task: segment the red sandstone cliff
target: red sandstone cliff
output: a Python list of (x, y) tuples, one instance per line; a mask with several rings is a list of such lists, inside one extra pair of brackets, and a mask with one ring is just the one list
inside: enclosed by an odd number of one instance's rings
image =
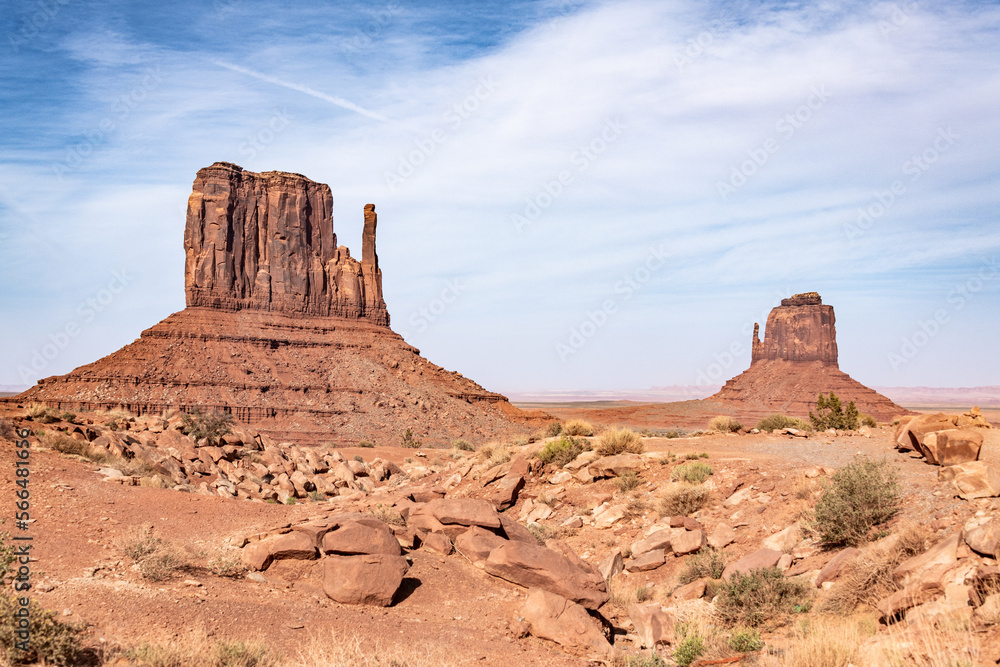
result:
[(336, 245), (330, 188), (300, 175), (281, 172), (253, 173), (221, 161), (199, 171), (189, 201), (185, 232), (187, 308), (144, 331), (138, 340), (114, 353), (62, 376), (48, 378), (6, 403), (38, 402), (65, 410), (124, 407), (137, 414), (158, 413), (167, 409), (220, 409), (272, 436), (305, 444), (328, 442), (355, 444), (362, 439), (395, 446), (406, 429), (429, 444), (464, 438), (476, 441), (499, 438), (526, 430), (531, 417), (462, 375), (432, 364), (390, 329), (376, 249), (376, 217), (374, 204), (365, 206), (361, 262), (351, 257), (348, 248)]
[(763, 342), (759, 337), (759, 326), (755, 324), (752, 342), (752, 362), (748, 370), (726, 382), (722, 389), (707, 400), (727, 403), (742, 414), (755, 418), (775, 413), (804, 417), (814, 408), (819, 394), (833, 392), (845, 403), (854, 401), (859, 410), (884, 421), (908, 412), (884, 396), (861, 384), (839, 369), (833, 306), (823, 304), (819, 293), (808, 292), (785, 299), (769, 313)]

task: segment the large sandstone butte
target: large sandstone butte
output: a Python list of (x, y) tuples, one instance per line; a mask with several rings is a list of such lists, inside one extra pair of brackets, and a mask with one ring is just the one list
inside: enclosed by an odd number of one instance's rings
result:
[(752, 359), (750, 368), (727, 382), (720, 391), (707, 400), (728, 403), (750, 418), (775, 413), (804, 416), (814, 409), (819, 394), (833, 392), (844, 402), (854, 401), (859, 411), (870, 414), (882, 421), (909, 412), (884, 396), (858, 382), (839, 369), (833, 306), (823, 304), (819, 293), (809, 292), (782, 299), (781, 305), (772, 309), (767, 320), (764, 341), (759, 339), (759, 326), (755, 324), (752, 343)]
[(184, 241), (186, 256), (186, 308), (143, 332), (138, 340), (114, 353), (62, 376), (51, 377), (7, 402), (37, 402), (67, 410), (107, 409), (122, 406), (139, 415), (171, 409), (220, 409), (272, 436), (306, 444), (320, 442), (353, 444), (362, 439), (393, 446), (407, 428), (428, 442), (446, 442), (458, 437), (483, 440), (522, 430), (528, 415), (469, 379), (430, 363), (389, 327), (389, 316), (382, 294), (382, 276), (375, 247), (377, 221), (374, 204), (365, 206), (362, 257), (359, 263), (344, 246), (336, 246), (330, 188), (297, 174), (278, 172), (252, 173), (230, 163), (218, 162), (198, 172), (189, 201)]

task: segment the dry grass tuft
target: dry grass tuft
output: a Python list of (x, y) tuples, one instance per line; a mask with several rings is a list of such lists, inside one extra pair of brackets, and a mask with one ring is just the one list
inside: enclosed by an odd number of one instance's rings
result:
[(509, 461), (511, 457), (510, 446), (498, 443), (487, 443), (481, 447), (477, 452), (477, 460), (490, 466), (500, 465)]
[(459, 661), (442, 648), (431, 642), (417, 642), (407, 639), (405, 646), (381, 646), (376, 642), (363, 644), (360, 635), (344, 637), (333, 634), (326, 640), (314, 637), (296, 658), (285, 663), (284, 667), (450, 667), (460, 665)]
[(859, 664), (860, 646), (864, 638), (854, 620), (823, 617), (814, 622), (800, 624), (792, 634), (790, 648), (783, 654), (779, 667), (846, 667)]
[(157, 582), (167, 580), (176, 574), (186, 564), (179, 550), (173, 544), (153, 535), (153, 529), (151, 525), (133, 527), (119, 542), (118, 546), (135, 565), (143, 578), (149, 581)]
[(681, 483), (671, 485), (665, 490), (658, 501), (657, 510), (661, 517), (676, 516), (687, 516), (703, 508), (709, 501), (710, 493), (708, 489), (702, 486), (693, 486)]
[(651, 586), (631, 582), (625, 577), (619, 575), (611, 579), (608, 585), (609, 603), (621, 610), (626, 611), (631, 604), (649, 601), (652, 597), (652, 590)]
[(590, 437), (594, 435), (594, 430), (592, 425), (585, 421), (577, 419), (569, 420), (562, 425), (562, 431), (565, 435)]
[(142, 643), (132, 647), (116, 647), (108, 650), (105, 656), (104, 664), (120, 664), (126, 660), (131, 665), (140, 665), (144, 667), (279, 667), (283, 664), (261, 640), (210, 639), (204, 630), (197, 630), (169, 640)]
[(611, 456), (626, 453), (641, 454), (644, 450), (644, 445), (640, 436), (629, 429), (621, 428), (603, 432), (600, 436), (596, 450), (600, 456)]
[(874, 608), (878, 601), (897, 590), (892, 575), (894, 569), (903, 561), (927, 550), (931, 544), (931, 532), (927, 527), (916, 525), (908, 525), (900, 528), (897, 533), (879, 542), (866, 547), (846, 566), (828, 596), (820, 605), (820, 610), (845, 614), (852, 612), (860, 606)]
[(723, 416), (725, 415), (712, 418), (708, 424), (708, 429), (711, 431), (715, 431), (725, 433), (737, 432), (743, 428), (742, 424), (730, 416)]

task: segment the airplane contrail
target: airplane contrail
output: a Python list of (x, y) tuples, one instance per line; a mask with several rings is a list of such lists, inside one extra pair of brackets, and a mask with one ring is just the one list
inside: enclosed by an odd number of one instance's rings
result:
[(379, 121), (388, 122), (387, 118), (379, 114), (366, 109), (345, 99), (323, 93), (307, 86), (285, 81), (250, 69), (227, 63), (213, 60), (213, 64), (274, 84), (301, 92)]

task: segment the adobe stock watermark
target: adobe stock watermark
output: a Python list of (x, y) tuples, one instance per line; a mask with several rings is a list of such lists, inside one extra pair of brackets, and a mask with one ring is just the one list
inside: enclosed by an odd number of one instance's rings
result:
[(437, 151), (439, 146), (445, 143), (450, 132), (454, 132), (488, 100), (500, 84), (490, 75), (480, 77), (478, 84), (469, 95), (459, 102), (454, 104), (442, 114), (442, 119), (447, 127), (438, 127), (423, 137), (414, 140), (415, 148), (408, 153), (400, 156), (396, 170), (384, 172), (385, 181), (392, 193), (410, 177)]
[(394, 20), (402, 11), (402, 6), (395, 4), (390, 4), (373, 12), (363, 26), (357, 29), (353, 36), (339, 44), (341, 50), (350, 53), (358, 53), (368, 49), (374, 44), (375, 40)]
[(48, 334), (47, 341), (32, 350), (28, 365), (20, 364), (16, 368), (23, 384), (33, 384), (36, 379), (80, 333), (114, 302), (115, 298), (135, 279), (126, 269), (112, 271), (112, 276), (105, 286), (79, 303), (74, 310), (74, 316), (56, 331)]
[(889, 37), (904, 27), (909, 21), (911, 17), (919, 8), (919, 3), (914, 1), (903, 4), (897, 4), (889, 5), (890, 12), (888, 17), (879, 21), (877, 25), (880, 33), (883, 37)]
[(919, 321), (916, 329), (909, 335), (902, 338), (898, 349), (887, 353), (887, 361), (893, 371), (898, 372), (899, 368), (913, 360), (938, 334), (944, 326), (951, 321), (952, 315), (960, 311), (982, 291), (988, 283), (1000, 277), (1000, 264), (995, 256), (985, 260), (976, 272), (964, 281), (954, 285), (946, 298), (947, 307), (939, 308), (928, 319)]
[(8, 41), (12, 50), (15, 55), (19, 53), (21, 48), (39, 37), (60, 12), (61, 8), (69, 4), (70, 0), (38, 0), (35, 5), (35, 9), (25, 13), (21, 20), (20, 27), (11, 30), (8, 34)]
[[(427, 331), (430, 326), (446, 313), (449, 308), (456, 302), (461, 295), (467, 291), (469, 286), (456, 278), (446, 280), (438, 294), (424, 305), (412, 312), (407, 320), (408, 324), (414, 328), (417, 334)], [(404, 339), (408, 337), (409, 333), (400, 332)]]
[(628, 301), (652, 279), (653, 275), (665, 265), (668, 256), (663, 245), (657, 248), (650, 248), (645, 259), (634, 269), (613, 284), (612, 291), (615, 296), (605, 300), (593, 309), (588, 309), (580, 322), (570, 328), (566, 341), (560, 340), (555, 343), (555, 350), (561, 361), (565, 362), (583, 348), (608, 322), (612, 316), (619, 312), (621, 304)]
[[(741, 339), (732, 341), (723, 352), (717, 352), (712, 355), (713, 361), (699, 371), (696, 380), (697, 386), (714, 385), (719, 384), (734, 375), (732, 369), (740, 355), (744, 354), (747, 350), (747, 340), (752, 344), (753, 328), (755, 323), (765, 324), (772, 308), (768, 305), (757, 318), (751, 318), (744, 322), (740, 329)], [(787, 289), (783, 291), (775, 291), (778, 302), (791, 296), (791, 291)]]
[(275, 109), (269, 120), (248, 136), (245, 141), (240, 144), (239, 151), (240, 155), (245, 156), (248, 162), (254, 160), (258, 154), (274, 141), (276, 137), (290, 125), (290, 117), (285, 107), (279, 111)]
[(810, 92), (803, 104), (792, 111), (777, 119), (774, 126), (776, 135), (768, 138), (759, 146), (747, 150), (748, 159), (731, 166), (729, 179), (716, 181), (716, 189), (723, 202), (747, 184), (752, 177), (769, 162), (772, 156), (778, 152), (784, 143), (788, 141), (811, 120), (820, 109), (827, 103), (831, 96), (825, 84), (810, 87)]
[[(876, 190), (868, 204), (858, 209), (856, 221), (844, 223), (844, 232), (849, 241), (853, 242), (874, 226), (875, 222), (888, 213), (895, 203), (907, 193), (907, 181), (896, 179), (885, 189)], [(914, 154), (901, 164), (901, 171), (910, 184), (917, 182), (940, 158), (944, 153), (948, 152), (960, 136), (949, 127), (937, 129), (937, 135), (932, 144), (918, 154)]]
[(160, 65), (157, 64), (145, 71), (140, 82), (127, 93), (121, 95), (113, 100), (110, 111), (94, 128), (83, 135), (83, 140), (68, 147), (64, 158), (52, 166), (54, 173), (62, 180), (65, 174), (80, 167), (107, 139), (110, 134), (123, 122), (147, 99), (149, 93), (157, 88), (162, 79)]
[(527, 198), (522, 212), (511, 214), (511, 221), (517, 233), (522, 233), (524, 228), (534, 223), (566, 190), (576, 180), (576, 175), (585, 172), (617, 139), (627, 127), (619, 118), (607, 120), (602, 129), (589, 140), (570, 155), (569, 162), (573, 169), (567, 168), (559, 171), (552, 179), (544, 181), (536, 194)]

